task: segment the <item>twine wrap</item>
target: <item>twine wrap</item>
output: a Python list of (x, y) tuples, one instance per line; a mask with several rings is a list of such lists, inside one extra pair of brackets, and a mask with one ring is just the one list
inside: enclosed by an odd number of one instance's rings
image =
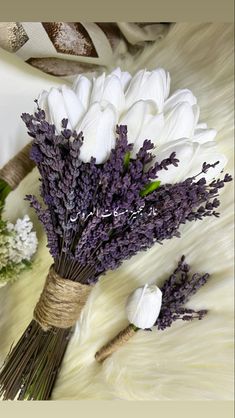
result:
[(31, 142), (28, 144), (0, 170), (0, 179), (4, 180), (11, 188), (13, 190), (18, 186), (20, 182), (24, 179), (29, 172), (31, 172), (35, 165), (35, 163), (31, 160), (29, 155), (30, 153), (32, 143)]
[(83, 284), (60, 277), (54, 270), (53, 265), (52, 265), (49, 271), (42, 293), (34, 311), (34, 318), (40, 325), (45, 332), (52, 327), (62, 328), (63, 329), (72, 327), (78, 319), (82, 310), (93, 287), (93, 286)]
[(98, 351), (97, 351), (95, 355), (95, 360), (96, 358), (97, 362), (101, 363), (108, 357), (112, 354), (119, 348), (127, 342), (136, 332), (136, 331), (131, 323), (129, 325), (106, 344)]

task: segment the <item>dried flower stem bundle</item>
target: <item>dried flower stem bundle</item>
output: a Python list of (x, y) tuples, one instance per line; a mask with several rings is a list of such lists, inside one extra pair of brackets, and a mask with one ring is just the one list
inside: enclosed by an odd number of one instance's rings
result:
[[(190, 266), (185, 261), (185, 257), (182, 255), (177, 267), (166, 281), (161, 289), (162, 299), (162, 303), (160, 313), (156, 315), (157, 317), (155, 323), (152, 322), (153, 326), (160, 330), (164, 330), (172, 325), (173, 322), (180, 319), (184, 321), (191, 321), (196, 318), (200, 320), (207, 314), (207, 310), (203, 310), (195, 311), (194, 309), (186, 308), (185, 305), (189, 300), (191, 296), (197, 292), (202, 286), (206, 284), (209, 278), (209, 274), (194, 273), (190, 276)], [(141, 329), (150, 330), (152, 329), (141, 327), (136, 326), (136, 322), (131, 323), (98, 351), (96, 352), (95, 357), (98, 362), (101, 363), (107, 358), (115, 352), (135, 335), (135, 333)], [(146, 316), (149, 308), (147, 300), (142, 299), (138, 303), (138, 309), (143, 312)], [(127, 302), (126, 310), (128, 308), (128, 304), (131, 302)]]
[[(21, 339), (9, 354), (0, 374), (0, 392), (4, 399), (49, 399), (71, 334), (72, 324), (69, 328), (58, 326), (52, 317), (67, 316), (65, 309), (59, 310), (60, 315), (56, 315), (56, 309), (50, 314), (57, 286), (64, 287), (63, 301), (69, 304), (69, 288), (64, 282), (83, 286), (87, 298), (92, 286), (98, 281), (99, 277), (108, 271), (118, 268), (123, 261), (142, 251), (146, 250), (156, 243), (160, 243), (175, 236), (180, 236), (179, 227), (188, 221), (200, 220), (208, 216), (218, 216), (216, 209), (219, 205), (218, 192), (231, 177), (226, 174), (223, 180), (216, 180), (207, 185), (205, 179), (190, 178), (180, 183), (160, 185), (156, 179), (160, 171), (179, 163), (174, 152), (161, 162), (155, 162), (152, 154), (153, 144), (146, 140), (134, 159), (130, 158), (133, 144), (128, 144), (126, 126), (120, 126), (117, 130), (117, 141), (106, 162), (98, 165), (94, 158), (85, 163), (79, 157), (81, 148), (85, 139), (81, 133), (68, 129), (68, 120), (63, 119), (61, 133), (56, 132), (55, 126), (46, 121), (44, 110), (38, 109), (34, 115), (23, 114), (23, 119), (33, 140), (31, 155), (38, 167), (41, 177), (41, 193), (45, 205), (40, 204), (34, 196), (26, 196), (45, 228), (48, 239), (48, 245), (54, 261), (45, 286), (34, 314), (34, 319), (24, 333)], [(209, 168), (214, 167), (217, 163), (211, 165), (204, 162), (201, 173), (206, 173)], [(57, 276), (54, 289), (51, 293), (47, 288), (52, 282), (52, 277)], [(84, 305), (85, 297), (78, 298), (79, 311)], [(56, 296), (58, 309), (61, 301)], [(43, 312), (43, 319), (37, 314)], [(45, 317), (47, 322), (44, 328)]]

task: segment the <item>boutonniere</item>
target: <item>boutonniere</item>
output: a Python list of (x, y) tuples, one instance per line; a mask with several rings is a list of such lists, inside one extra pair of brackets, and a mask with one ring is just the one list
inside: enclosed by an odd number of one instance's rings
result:
[(163, 331), (167, 328), (171, 327), (173, 323), (178, 320), (187, 321), (191, 321), (195, 319), (201, 320), (207, 313), (206, 309), (196, 311), (185, 306), (190, 299), (202, 286), (206, 284), (209, 278), (209, 274), (190, 273), (190, 267), (185, 261), (185, 257), (182, 256), (176, 268), (160, 288), (154, 284), (148, 285), (148, 284), (133, 291), (127, 300), (126, 307), (126, 313), (129, 325), (125, 328), (99, 350), (95, 355), (96, 360), (101, 363), (112, 354), (120, 347), (124, 344), (140, 330), (150, 331), (152, 330)]

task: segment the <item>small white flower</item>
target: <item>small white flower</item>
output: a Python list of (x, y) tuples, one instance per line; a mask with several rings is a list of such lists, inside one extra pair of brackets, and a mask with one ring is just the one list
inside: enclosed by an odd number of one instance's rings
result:
[[(39, 106), (45, 110), (48, 121), (54, 124), (59, 133), (61, 129), (61, 121), (64, 117), (69, 120), (68, 127), (83, 132), (84, 142), (81, 148), (80, 159), (87, 163), (93, 155), (98, 164), (106, 161), (115, 145), (116, 131), (116, 124), (126, 124), (128, 129), (128, 142), (134, 144), (132, 155), (133, 159), (146, 138), (151, 140), (156, 147), (155, 152), (158, 161), (161, 161), (163, 155), (168, 158), (166, 151), (174, 151), (173, 146), (177, 145), (177, 157), (180, 161), (180, 169), (176, 169), (179, 177), (183, 179), (200, 171), (201, 167), (195, 172), (199, 161), (214, 162), (220, 159), (220, 163), (215, 170), (211, 169), (208, 173), (214, 177), (223, 169), (227, 159), (216, 150), (216, 145), (213, 141), (216, 135), (216, 130), (208, 128), (206, 123), (199, 122), (200, 111), (196, 98), (189, 89), (178, 89), (170, 95), (170, 76), (168, 72), (161, 68), (152, 71), (140, 70), (133, 77), (127, 72), (123, 72), (118, 68), (108, 75), (104, 73), (90, 80), (85, 75), (79, 75), (71, 88), (64, 86), (57, 88), (53, 88), (48, 92), (43, 91), (39, 98)], [(175, 170), (172, 166), (168, 172), (160, 172), (162, 182), (175, 176)], [(183, 176), (178, 172), (182, 169)], [(209, 150), (215, 154), (210, 154)]]
[(25, 260), (29, 261), (36, 250), (38, 242), (37, 240), (36, 233), (32, 229), (33, 225), (28, 216), (29, 215), (25, 215), (23, 219), (18, 219), (15, 225), (11, 223), (7, 222), (7, 229), (10, 233), (8, 240), (8, 253), (9, 261), (16, 263), (19, 263)]
[(126, 311), (129, 322), (137, 327), (142, 329), (151, 328), (154, 324), (159, 316), (162, 302), (162, 293), (160, 289), (155, 285), (149, 285), (147, 284), (143, 287), (137, 288), (128, 298), (126, 306)]

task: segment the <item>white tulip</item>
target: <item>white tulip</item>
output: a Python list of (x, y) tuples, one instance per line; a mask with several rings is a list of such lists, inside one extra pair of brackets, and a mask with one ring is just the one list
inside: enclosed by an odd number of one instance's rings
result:
[(217, 133), (215, 129), (209, 129), (206, 123), (198, 123), (200, 111), (196, 98), (190, 90), (186, 89), (178, 90), (167, 99), (164, 105), (165, 125), (158, 143), (164, 143), (167, 141), (173, 141), (177, 139), (185, 137), (201, 143), (212, 141), (215, 137)]
[(134, 159), (145, 139), (151, 140), (155, 146), (154, 152), (158, 161), (169, 156), (171, 152), (175, 151), (180, 162), (179, 168), (169, 167), (168, 171), (159, 171), (159, 177), (162, 183), (183, 180), (189, 175), (197, 174), (199, 162), (214, 162), (220, 159), (220, 163), (215, 170), (211, 169), (206, 177), (215, 176), (223, 169), (227, 159), (217, 152), (214, 140), (217, 131), (208, 128), (206, 123), (199, 123), (199, 108), (196, 98), (189, 89), (178, 89), (170, 95), (170, 74), (161, 68), (152, 71), (140, 70), (132, 77), (128, 72), (124, 72), (117, 68), (108, 75), (104, 73), (91, 80), (82, 74), (77, 77), (72, 88), (65, 86), (54, 88), (47, 92), (43, 91), (39, 98), (39, 106), (45, 110), (47, 120), (55, 125), (57, 132), (61, 133), (61, 120), (64, 118), (68, 119), (68, 128), (83, 131), (84, 142), (81, 148), (80, 158), (84, 162), (88, 162), (92, 156), (96, 158), (97, 164), (103, 163), (109, 157), (111, 149), (115, 147), (116, 131), (116, 124), (127, 125), (128, 133), (128, 142), (134, 144), (131, 156)]
[(48, 92), (43, 91), (38, 100), (39, 106), (44, 109), (50, 122), (54, 124), (58, 132), (62, 130), (61, 123), (62, 119), (64, 118), (68, 119), (68, 128), (75, 129), (79, 121), (84, 114), (85, 113), (85, 109), (82, 102), (79, 99), (74, 91), (70, 88), (64, 85), (60, 88), (53, 88)]
[(115, 68), (117, 69), (113, 70), (111, 74), (115, 75), (116, 76), (120, 79), (122, 86), (124, 90), (124, 92), (127, 88), (132, 78), (129, 72), (125, 71), (121, 71), (121, 69), (119, 68)]
[(176, 158), (179, 160), (178, 167), (173, 166), (175, 165), (170, 165), (167, 170), (162, 170), (158, 172), (158, 178), (162, 184), (167, 183), (175, 183), (187, 178), (189, 170), (191, 166), (191, 162), (197, 153), (200, 145), (185, 138), (184, 139), (176, 140), (165, 144), (157, 148), (155, 152), (156, 156), (156, 160), (160, 162), (164, 159), (169, 157), (172, 152), (176, 152)]
[(205, 177), (206, 181), (209, 182), (213, 179), (219, 176), (221, 172), (227, 164), (228, 160), (225, 156), (218, 151), (216, 142), (214, 141), (199, 143), (199, 148), (197, 153), (188, 168), (187, 177), (193, 176), (197, 174), (201, 171), (202, 165), (205, 162), (212, 164), (218, 161), (220, 162), (213, 168), (209, 169), (207, 173), (203, 173), (199, 176), (197, 178)]
[(91, 95), (91, 104), (97, 102), (104, 103), (111, 103), (115, 108), (117, 110), (121, 113), (123, 111), (125, 104), (125, 97), (121, 80), (116, 74), (111, 74), (106, 77), (104, 73), (96, 79), (93, 79), (93, 89)]
[(196, 104), (192, 106), (187, 102), (179, 102), (165, 114), (165, 121), (164, 126), (159, 139), (158, 143), (164, 143), (182, 138), (192, 138), (196, 124), (197, 119), (198, 115), (198, 108)]
[(82, 104), (86, 112), (90, 103), (90, 99), (92, 88), (92, 82), (86, 77), (82, 75), (81, 75), (76, 78), (76, 79), (73, 86), (73, 90), (74, 90), (79, 100)]
[(152, 138), (152, 142), (156, 143), (159, 137), (164, 126), (164, 117), (162, 113), (158, 114), (156, 104), (152, 101), (146, 101), (140, 100), (132, 105), (131, 107), (120, 120), (119, 123), (122, 125), (127, 125), (128, 129), (128, 143), (134, 143), (134, 145), (132, 153), (132, 157), (134, 157), (143, 143), (145, 139)]
[(126, 311), (129, 322), (139, 328), (144, 329), (152, 327), (156, 321), (160, 313), (162, 301), (162, 293), (160, 289), (155, 285), (149, 285), (147, 284), (143, 287), (137, 288), (128, 298), (126, 306)]
[(77, 128), (78, 132), (83, 132), (84, 139), (84, 143), (80, 149), (80, 157), (83, 162), (90, 162), (91, 157), (95, 157), (97, 164), (101, 163), (107, 159), (110, 153), (110, 151), (115, 145), (115, 128), (117, 120), (115, 109), (110, 103), (103, 109), (99, 103), (94, 103), (89, 109), (85, 116), (82, 120), (80, 126), (79, 124)]
[(133, 77), (130, 83), (126, 92), (126, 108), (130, 107), (134, 103), (140, 100), (153, 100), (157, 104), (159, 113), (163, 110), (164, 101), (165, 101), (169, 94), (170, 88), (170, 74), (161, 68), (156, 70), (152, 71), (141, 70)]
[(176, 158), (179, 160), (178, 167), (172, 165), (167, 168), (169, 169), (159, 171), (158, 178), (162, 183), (174, 183), (179, 182), (189, 177), (193, 177), (201, 172), (202, 165), (205, 161), (210, 164), (220, 161), (218, 165), (214, 168), (209, 169), (207, 173), (204, 173), (197, 177), (199, 179), (204, 176), (207, 181), (211, 181), (215, 177), (217, 177), (227, 163), (226, 157), (218, 152), (216, 142), (212, 141), (205, 143), (201, 143), (184, 138), (179, 140), (173, 141), (159, 147), (156, 152), (156, 160), (161, 161), (169, 156), (172, 152), (176, 152)]

